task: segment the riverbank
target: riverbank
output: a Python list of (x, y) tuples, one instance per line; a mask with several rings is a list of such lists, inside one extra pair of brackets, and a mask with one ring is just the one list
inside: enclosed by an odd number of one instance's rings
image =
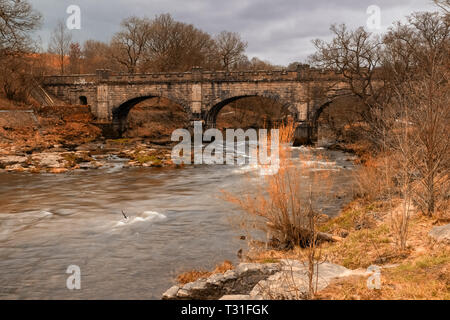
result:
[[(399, 225), (405, 215), (402, 199), (397, 195), (385, 196), (382, 191), (376, 170), (382, 170), (383, 159), (380, 155), (374, 158), (362, 143), (336, 143), (328, 146), (328, 150), (338, 150), (352, 153), (358, 158), (353, 160), (361, 166), (352, 174), (356, 181), (353, 192), (353, 198), (335, 217), (329, 218), (322, 216), (316, 227), (316, 232), (324, 233), (329, 241), (320, 241), (316, 249), (316, 260), (319, 270), (318, 279), (322, 279), (312, 299), (450, 299), (450, 218), (447, 204), (440, 204), (441, 210), (436, 212), (432, 217), (426, 216), (414, 205), (408, 206), (406, 244), (402, 249), (400, 245)], [(222, 276), (203, 270), (186, 271), (178, 276), (178, 284), (170, 289), (163, 295), (163, 299), (181, 299), (201, 297), (215, 299), (219, 297), (241, 299), (303, 299), (308, 297), (307, 277), (309, 248), (296, 247), (286, 250), (278, 248), (269, 248), (267, 243), (249, 243), (249, 251), (239, 253), (241, 264), (236, 266), (237, 272), (226, 271)], [(266, 265), (273, 265), (270, 273), (255, 271), (259, 276), (258, 280), (247, 286), (245, 290), (229, 290), (230, 282), (243, 283), (246, 275), (239, 270), (251, 267), (252, 270), (266, 270)], [(368, 281), (372, 281), (374, 276), (379, 277), (380, 285), (375, 287), (368, 286)], [(261, 286), (268, 286), (273, 296), (261, 292)], [(319, 271), (322, 264), (328, 265), (323, 272)], [(294, 272), (289, 267), (295, 265)], [(217, 282), (221, 276), (225, 279)]]
[(63, 173), (74, 170), (97, 169), (108, 165), (109, 160), (118, 158), (129, 159), (125, 167), (153, 167), (171, 166), (170, 156), (171, 142), (163, 139), (126, 138), (122, 139), (103, 139), (100, 128), (96, 124), (88, 106), (73, 106), (37, 107), (30, 105), (14, 105), (4, 99), (0, 99), (1, 104), (0, 125), (0, 172), (57, 173)]
[[(392, 213), (383, 202), (368, 203), (361, 200), (355, 200), (342, 210), (340, 215), (323, 223), (318, 229), (322, 232), (328, 232), (340, 238), (337, 242), (326, 242), (321, 245), (318, 273), (319, 285), (313, 299), (357, 300), (362, 299), (450, 299), (450, 227), (448, 219), (431, 219), (412, 209), (411, 214), (408, 243), (406, 250), (398, 250), (395, 244), (395, 235), (392, 231)], [(211, 298), (256, 299), (303, 299), (307, 291), (307, 275), (308, 265), (305, 249), (298, 247), (291, 250), (269, 250), (255, 247), (242, 258), (242, 263), (232, 271), (228, 270), (222, 274), (190, 271), (178, 276), (179, 281), (188, 278), (192, 282), (178, 284), (170, 289), (163, 295), (163, 299)], [(379, 270), (380, 285), (377, 289), (368, 287), (368, 278), (374, 276), (374, 270)], [(247, 283), (238, 290), (230, 283)]]

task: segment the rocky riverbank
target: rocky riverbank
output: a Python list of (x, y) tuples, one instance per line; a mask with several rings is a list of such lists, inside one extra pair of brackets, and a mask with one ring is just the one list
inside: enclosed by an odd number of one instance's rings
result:
[[(222, 274), (214, 274), (206, 278), (197, 280), (181, 286), (173, 286), (163, 294), (162, 299), (169, 300), (198, 299), (244, 300), (277, 299), (304, 299), (309, 291), (308, 270), (308, 263), (304, 263), (297, 260), (287, 259), (283, 259), (277, 263), (241, 263), (234, 270), (229, 270)], [(314, 269), (318, 272), (314, 278), (314, 285), (316, 290), (321, 290), (325, 288), (335, 279), (353, 276), (368, 276), (373, 273), (364, 269), (351, 270), (336, 264), (326, 262), (318, 264)]]
[(0, 172), (21, 172), (38, 173), (42, 172), (57, 173), (62, 173), (73, 170), (77, 170), (96, 169), (107, 166), (112, 160), (119, 159), (124, 159), (124, 167), (155, 167), (172, 166), (170, 150), (169, 146), (163, 146), (154, 144), (140, 140), (121, 139), (87, 143), (76, 146), (72, 145), (62, 145), (56, 144), (47, 149), (24, 150), (13, 147), (7, 149), (3, 149), (0, 153)]

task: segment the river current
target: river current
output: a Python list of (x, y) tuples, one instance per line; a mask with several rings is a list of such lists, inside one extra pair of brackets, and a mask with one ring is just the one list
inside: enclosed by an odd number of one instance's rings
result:
[[(237, 207), (222, 198), (222, 190), (236, 192), (245, 191), (244, 176), (249, 176), (253, 183), (262, 183), (263, 179), (254, 168), (247, 166), (208, 165), (188, 166), (178, 169), (156, 168), (122, 168), (123, 159), (113, 159), (108, 167), (98, 170), (78, 171), (63, 175), (47, 174), (0, 173), (0, 299), (159, 299), (164, 291), (172, 285), (177, 273), (194, 268), (207, 269), (226, 259), (238, 263), (236, 252), (246, 244), (239, 239), (241, 232), (230, 223), (230, 213), (236, 212)], [(319, 154), (325, 155), (330, 161), (324, 164), (323, 170), (329, 170), (336, 183), (336, 189), (346, 195), (334, 200), (332, 205), (324, 211), (333, 216), (350, 197), (352, 162), (349, 155), (336, 151), (300, 148), (293, 151), (313, 154), (313, 161), (324, 162), (315, 157)], [(65, 272), (70, 265), (79, 266), (81, 273), (81, 290), (69, 290), (66, 286), (67, 278), (71, 275)], [(122, 209), (128, 218), (123, 218)]]

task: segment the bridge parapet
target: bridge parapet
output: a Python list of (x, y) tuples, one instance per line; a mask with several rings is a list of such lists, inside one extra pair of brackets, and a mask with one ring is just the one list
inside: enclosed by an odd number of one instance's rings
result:
[(62, 75), (50, 76), (44, 76), (43, 81), (43, 85), (78, 85), (89, 84), (89, 83), (93, 84), (97, 83), (98, 79), (96, 74), (85, 74), (83, 75), (66, 75), (60, 76)]
[(341, 80), (342, 76), (332, 71), (328, 71), (308, 68), (295, 71), (281, 70), (258, 70), (236, 71), (203, 71), (200, 67), (189, 72), (150, 73), (140, 74), (134, 74), (118, 73), (107, 70), (98, 70), (96, 74), (73, 75), (53, 76), (45, 76), (43, 79), (43, 85), (76, 85), (106, 83), (155, 83), (178, 82), (230, 82), (237, 81), (241, 82), (262, 81), (326, 81)]

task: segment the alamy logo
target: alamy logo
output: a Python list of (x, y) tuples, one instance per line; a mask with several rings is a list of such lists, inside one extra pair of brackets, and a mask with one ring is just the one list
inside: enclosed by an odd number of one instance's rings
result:
[(369, 30), (380, 30), (381, 28), (381, 10), (379, 6), (375, 5), (372, 5), (367, 8), (366, 13), (371, 16), (369, 16), (366, 23)]
[(81, 10), (79, 6), (77, 5), (71, 5), (67, 8), (66, 13), (70, 15), (67, 19), (66, 21), (66, 25), (69, 30), (75, 30), (73, 29), (80, 30), (81, 28)]
[(66, 287), (70, 290), (77, 290), (81, 289), (81, 271), (79, 266), (75, 265), (69, 265), (66, 271), (67, 274), (72, 274), (67, 278), (66, 283)]
[[(254, 166), (259, 166), (262, 174), (273, 174), (277, 172), (279, 168), (279, 133), (278, 129), (271, 129), (269, 137), (267, 129), (249, 129), (245, 131), (242, 129), (226, 129), (225, 136), (225, 144), (222, 132), (217, 129), (208, 129), (203, 133), (202, 121), (194, 121), (194, 132), (193, 147), (191, 133), (185, 129), (176, 129), (172, 134), (171, 141), (180, 141), (172, 150), (171, 157), (174, 164), (192, 164), (192, 159), (194, 164), (218, 164), (239, 165), (248, 164)], [(206, 146), (202, 145), (204, 141), (211, 142)]]
[(367, 280), (367, 285), (368, 289), (377, 290), (381, 289), (381, 268), (375, 265), (372, 265), (368, 267), (367, 272), (368, 272), (372, 273)]

